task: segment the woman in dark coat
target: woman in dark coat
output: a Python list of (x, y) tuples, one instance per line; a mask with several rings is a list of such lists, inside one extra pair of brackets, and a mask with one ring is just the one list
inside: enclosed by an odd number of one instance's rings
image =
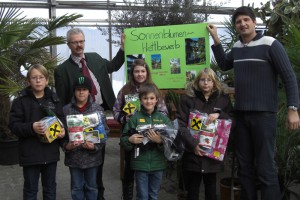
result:
[(183, 157), (183, 166), (185, 187), (188, 192), (188, 200), (199, 200), (199, 190), (202, 179), (205, 186), (205, 200), (216, 200), (216, 173), (221, 171), (223, 168), (222, 162), (203, 156), (203, 149), (202, 151), (198, 141), (193, 137), (188, 129), (189, 115), (191, 111), (196, 110), (208, 114), (208, 124), (217, 119), (232, 119), (233, 113), (233, 108), (229, 96), (221, 91), (221, 85), (214, 71), (209, 68), (204, 68), (198, 75), (195, 80), (187, 85), (186, 94), (181, 99), (180, 105), (176, 114), (176, 118), (178, 119), (180, 129), (185, 146), (185, 151)]

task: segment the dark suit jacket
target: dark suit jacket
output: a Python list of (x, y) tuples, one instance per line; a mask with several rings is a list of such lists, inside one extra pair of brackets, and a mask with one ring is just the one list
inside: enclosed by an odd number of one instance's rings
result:
[[(99, 83), (103, 100), (103, 104), (102, 106), (106, 109), (112, 110), (115, 101), (115, 97), (110, 79), (109, 74), (120, 69), (124, 62), (124, 51), (120, 50), (111, 62), (103, 58), (97, 53), (85, 53), (85, 58), (88, 66), (97, 79)], [(63, 105), (70, 103), (73, 95), (73, 90), (72, 86), (75, 79), (81, 76), (83, 76), (82, 71), (77, 64), (73, 61), (71, 57), (70, 58), (58, 66), (57, 67), (54, 74), (55, 82), (56, 93), (57, 93)]]

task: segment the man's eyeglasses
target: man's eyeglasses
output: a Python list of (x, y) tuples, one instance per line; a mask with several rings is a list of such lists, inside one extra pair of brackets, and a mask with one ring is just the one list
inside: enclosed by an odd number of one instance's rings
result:
[(68, 42), (69, 44), (76, 45), (83, 45), (85, 42), (85, 40), (80, 40), (82, 41), (76, 41)]
[(212, 79), (206, 79), (202, 78), (204, 79), (200, 79), (200, 82), (205, 83), (205, 82), (210, 83), (212, 82)]
[(44, 76), (41, 76), (37, 77), (30, 77), (30, 80), (34, 81), (38, 81), (38, 80), (42, 81), (46, 79), (45, 78)]

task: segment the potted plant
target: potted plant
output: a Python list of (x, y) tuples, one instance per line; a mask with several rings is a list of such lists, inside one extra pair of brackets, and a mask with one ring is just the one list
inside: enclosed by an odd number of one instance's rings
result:
[[(38, 18), (28, 19), (24, 17), (20, 17), (22, 13), (19, 9), (10, 7), (5, 4), (0, 4), (0, 111), (0, 151), (3, 152), (0, 157), (0, 164), (18, 164), (18, 149), (17, 151), (18, 142), (17, 138), (7, 127), (11, 101), (18, 94), (16, 93), (27, 85), (24, 75), (22, 73), (22, 69), (27, 70), (32, 64), (39, 63), (44, 65), (49, 71), (51, 75), (59, 58), (50, 55), (49, 48), (52, 45), (63, 44), (66, 40), (62, 37), (53, 36), (53, 32), (56, 29), (67, 25), (81, 16), (73, 14), (69, 15), (64, 15), (61, 17), (47, 20)], [(52, 76), (50, 78), (50, 87), (53, 82)]]

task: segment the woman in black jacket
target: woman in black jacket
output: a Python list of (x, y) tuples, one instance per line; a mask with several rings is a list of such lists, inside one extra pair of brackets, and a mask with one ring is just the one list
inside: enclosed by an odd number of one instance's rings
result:
[(232, 119), (233, 113), (233, 108), (229, 96), (223, 93), (221, 89), (221, 85), (214, 71), (209, 68), (204, 68), (198, 75), (195, 80), (187, 85), (186, 94), (181, 99), (180, 105), (176, 114), (176, 118), (178, 119), (180, 129), (185, 145), (185, 151), (183, 157), (183, 166), (185, 187), (188, 192), (188, 200), (199, 200), (199, 190), (202, 179), (205, 186), (205, 200), (216, 200), (216, 173), (221, 171), (223, 166), (222, 162), (203, 156), (203, 150), (201, 150), (201, 145), (199, 145), (199, 141), (193, 137), (188, 129), (189, 115), (191, 111), (196, 110), (208, 114), (208, 118), (207, 125), (217, 119)]
[(37, 199), (38, 186), (40, 174), (41, 176), (43, 191), (43, 199), (54, 200), (56, 199), (56, 175), (57, 161), (59, 161), (59, 146), (61, 141), (65, 134), (64, 128), (60, 127), (62, 132), (58, 133), (59, 128), (55, 127), (54, 134), (58, 134), (56, 139), (50, 143), (45, 143), (41, 141), (45, 134), (46, 126), (41, 120), (43, 118), (54, 114), (59, 118), (61, 122), (65, 123), (62, 107), (58, 98), (47, 86), (49, 78), (49, 74), (44, 66), (38, 64), (32, 66), (27, 73), (27, 79), (29, 86), (19, 92), (19, 97), (13, 101), (10, 113), (9, 126), (10, 130), (19, 137), (19, 163), (23, 168), (24, 183), (23, 190), (23, 199)]

